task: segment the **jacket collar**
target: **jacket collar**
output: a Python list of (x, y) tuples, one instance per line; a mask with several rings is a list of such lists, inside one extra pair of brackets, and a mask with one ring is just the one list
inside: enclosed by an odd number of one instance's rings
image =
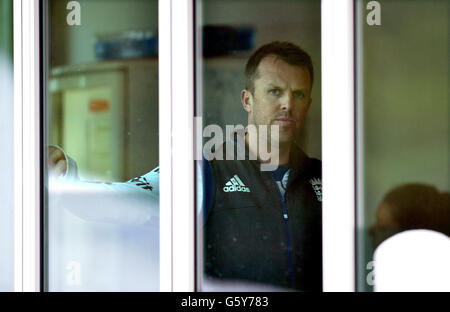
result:
[[(257, 159), (255, 155), (250, 155), (249, 149), (245, 142), (245, 135), (247, 131), (245, 128), (235, 130), (224, 144), (225, 153), (224, 154), (224, 159), (227, 159), (226, 156), (228, 154), (229, 159), (234, 159), (238, 160), (239, 153), (244, 156), (244, 159), (249, 161), (260, 167), (261, 163)], [(310, 164), (311, 160), (295, 142), (291, 149), (289, 158), (290, 176), (289, 180), (305, 172), (308, 168)], [(231, 149), (225, 148), (230, 147)]]

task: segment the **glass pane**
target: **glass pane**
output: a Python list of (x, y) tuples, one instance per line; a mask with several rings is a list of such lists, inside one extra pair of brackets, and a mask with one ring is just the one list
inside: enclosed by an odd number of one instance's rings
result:
[(201, 291), (220, 290), (224, 291), (261, 290), (322, 290), (321, 187), (321, 1), (290, 0), (280, 1), (229, 0), (196, 1), (197, 56), (196, 99), (197, 143), (198, 169), (197, 173), (198, 241), (198, 277)]
[[(449, 53), (449, 22), (450, 2), (443, 0), (427, 1), (423, 0), (411, 1), (401, 0), (379, 1), (364, 1), (355, 1), (357, 8), (356, 49), (357, 53), (357, 123), (358, 195), (357, 220), (358, 224), (357, 241), (357, 286), (360, 291), (372, 291), (377, 282), (376, 268), (381, 263), (375, 263), (374, 252), (395, 235), (403, 231), (424, 229), (450, 236), (449, 159)], [(417, 277), (425, 267), (419, 266), (408, 274)], [(405, 268), (416, 258), (412, 258), (397, 269)]]
[(45, 143), (47, 155), (45, 222), (45, 289), (49, 291), (155, 291), (159, 289), (159, 231), (158, 110), (158, 0), (121, 1), (117, 0), (95, 0), (65, 1), (49, 0), (44, 7), (46, 17), (44, 45)]
[(2, 200), (0, 207), (0, 291), (13, 291), (14, 287), (14, 268), (13, 264), (14, 260), (14, 246), (13, 248), (14, 222), (13, 218), (14, 212), (14, 169), (13, 122), (14, 118), (13, 111), (13, 29), (13, 4), (12, 0), (5, 0), (0, 2), (0, 93), (1, 97), (0, 112), (0, 145), (2, 148), (0, 155), (0, 188), (0, 197)]

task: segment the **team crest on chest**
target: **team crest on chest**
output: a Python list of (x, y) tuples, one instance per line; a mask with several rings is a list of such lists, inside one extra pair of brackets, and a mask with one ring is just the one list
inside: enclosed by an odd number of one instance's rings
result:
[(314, 179), (310, 179), (309, 183), (310, 182), (319, 202), (322, 202), (322, 183), (320, 178), (312, 178)]

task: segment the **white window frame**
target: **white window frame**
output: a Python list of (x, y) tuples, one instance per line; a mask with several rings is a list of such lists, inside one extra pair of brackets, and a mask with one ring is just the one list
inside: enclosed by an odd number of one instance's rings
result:
[(322, 0), (321, 4), (322, 56), (322, 169), (323, 191), (323, 291), (355, 291), (356, 282), (355, 277), (356, 264), (355, 259), (355, 154), (354, 85), (354, 0)]
[[(159, 111), (160, 205), (160, 291), (195, 291), (195, 220), (194, 189), (194, 24), (193, 0), (159, 0)], [(355, 291), (355, 170), (354, 95), (353, 0), (322, 0), (322, 148), (323, 170), (323, 277), (324, 291)], [(40, 110), (39, 29), (39, 0), (14, 0), (14, 84), (15, 222), (15, 263), (14, 277), (16, 291), (39, 291), (41, 282), (40, 269), (40, 222)]]
[(159, 143), (160, 177), (160, 291), (195, 291), (195, 251), (194, 160), (194, 70), (193, 63), (194, 59), (193, 32), (193, 0), (159, 0), (159, 116), (160, 138)]
[(40, 271), (41, 246), (40, 237), (41, 233), (40, 206), (40, 77), (39, 63), (40, 58), (39, 35), (39, 1), (15, 0), (13, 4), (14, 60), (14, 291), (20, 291), (31, 292), (40, 291), (41, 280)]
[[(355, 291), (355, 190), (354, 73), (354, 0), (322, 0), (321, 6), (322, 14), (322, 150), (323, 172), (323, 291)], [(165, 197), (171, 198), (171, 221), (169, 225), (168, 211), (165, 219), (161, 214), (161, 226), (171, 226), (172, 257), (161, 255), (161, 261), (172, 259), (172, 269), (171, 274), (172, 290), (193, 291), (195, 283), (194, 224), (195, 207), (194, 202), (194, 188), (190, 186), (194, 184), (193, 157), (194, 130), (192, 121), (193, 115), (193, 50), (193, 0), (171, 0), (171, 49), (160, 46), (160, 56), (171, 55), (172, 59), (170, 70), (160, 66), (160, 72), (169, 72), (173, 75), (171, 82), (172, 116), (164, 115), (167, 119), (160, 119), (161, 130), (168, 130), (170, 124), (172, 131), (172, 145), (171, 153), (160, 144), (161, 171), (170, 170), (170, 177), (160, 177), (168, 184), (161, 187), (161, 213), (169, 206), (164, 206)], [(161, 236), (161, 246), (169, 242), (169, 234), (165, 237)], [(169, 92), (168, 83), (165, 89), (160, 79), (160, 91)], [(160, 112), (168, 108), (160, 101)], [(172, 162), (172, 167), (165, 163), (169, 158)], [(167, 7), (164, 16), (169, 16)], [(161, 270), (161, 280), (165, 276)], [(170, 186), (169, 179), (173, 182)]]

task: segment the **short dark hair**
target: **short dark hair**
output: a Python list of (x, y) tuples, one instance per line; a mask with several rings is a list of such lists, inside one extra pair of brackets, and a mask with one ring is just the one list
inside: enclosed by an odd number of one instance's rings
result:
[(402, 230), (415, 229), (429, 229), (443, 232), (450, 236), (450, 212), (449, 201), (450, 197), (448, 192), (440, 192), (435, 186), (416, 183), (411, 183), (396, 187), (385, 195), (383, 202), (389, 205), (392, 217)]
[(313, 64), (310, 55), (302, 49), (293, 43), (287, 42), (274, 41), (262, 46), (251, 55), (246, 65), (245, 72), (245, 88), (254, 94), (254, 82), (257, 77), (258, 71), (258, 67), (262, 59), (270, 55), (274, 55), (278, 57), (282, 60), (291, 65), (302, 67), (304, 67), (309, 71), (312, 88), (313, 76)]

